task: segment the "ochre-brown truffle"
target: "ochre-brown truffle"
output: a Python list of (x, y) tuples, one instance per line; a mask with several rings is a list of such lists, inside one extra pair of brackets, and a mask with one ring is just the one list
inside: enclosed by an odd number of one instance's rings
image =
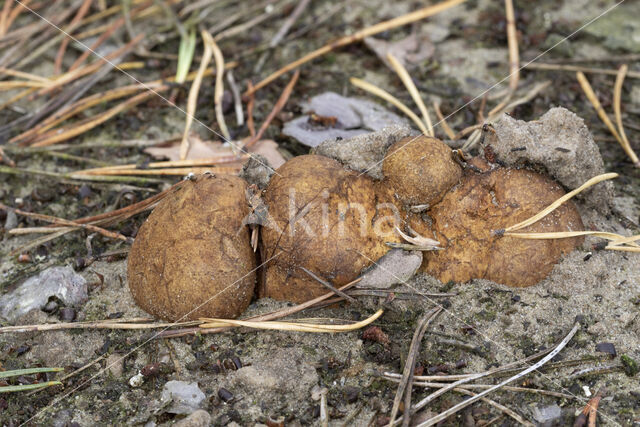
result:
[(370, 265), (388, 251), (385, 241), (399, 241), (392, 228), (395, 206), (384, 204), (384, 191), (376, 191), (374, 181), (368, 177), (346, 169), (335, 160), (320, 155), (304, 155), (292, 159), (279, 168), (267, 187), (264, 199), (270, 215), (261, 230), (261, 247), (262, 259), (266, 264), (260, 296), (300, 303), (327, 293), (328, 289), (309, 276), (301, 267), (305, 268), (336, 286), (341, 286), (357, 278), (362, 269)]
[(441, 200), (445, 193), (459, 181), (462, 175), (462, 169), (453, 159), (451, 149), (441, 141), (435, 138), (423, 136), (405, 138), (392, 145), (387, 152), (383, 164), (383, 173), (388, 184), (393, 190), (400, 201), (407, 205), (418, 205), (427, 204), (431, 206)]
[(128, 265), (129, 286), (135, 300), (140, 307), (151, 314), (170, 321), (191, 320), (201, 317), (235, 318), (245, 310), (252, 297), (255, 284), (255, 256), (251, 248), (248, 228), (242, 223), (249, 211), (245, 194), (246, 182), (240, 178), (231, 176), (204, 174), (195, 181), (184, 182), (181, 188), (161, 201), (140, 229), (129, 254)]
[[(431, 209), (430, 213), (436, 238), (445, 250), (425, 254), (424, 270), (444, 282), (450, 281), (465, 282), (474, 278), (487, 279), (514, 287), (523, 287), (533, 285), (546, 277), (563, 254), (570, 252), (583, 242), (582, 238), (543, 240), (528, 240), (512, 237), (495, 235), (494, 231), (511, 226), (531, 217), (565, 194), (562, 188), (549, 178), (529, 170), (500, 168), (487, 173), (468, 172), (459, 185), (446, 194), (442, 201)], [(536, 223), (517, 232), (550, 232), (583, 230), (583, 224), (579, 214), (572, 202), (569, 201)]]

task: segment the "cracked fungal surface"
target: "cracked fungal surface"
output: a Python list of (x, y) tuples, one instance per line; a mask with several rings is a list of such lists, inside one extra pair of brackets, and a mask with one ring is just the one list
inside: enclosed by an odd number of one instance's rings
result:
[(392, 231), (397, 210), (386, 192), (377, 190), (374, 182), (371, 178), (346, 169), (335, 160), (319, 155), (307, 155), (294, 158), (281, 167), (272, 178), (266, 190), (264, 199), (269, 211), (267, 222), (261, 230), (262, 244), (261, 250), (263, 260), (273, 259), (267, 264), (261, 289), (261, 296), (297, 302), (302, 302), (326, 293), (327, 289), (308, 275), (301, 266), (339, 287), (355, 279), (361, 270), (378, 260), (388, 249), (384, 241), (399, 241)]
[(202, 317), (235, 318), (247, 307), (253, 296), (256, 260), (250, 245), (249, 232), (243, 221), (250, 212), (245, 198), (246, 182), (240, 178), (232, 176), (204, 174), (194, 182), (185, 182), (181, 188), (166, 198), (157, 206), (139, 231), (129, 255), (128, 272), (129, 285), (134, 298), (140, 307), (149, 313), (167, 320), (194, 319)]
[[(449, 281), (464, 282), (474, 279), (485, 279), (516, 287), (530, 286), (545, 278), (562, 256), (570, 252), (583, 242), (583, 238), (575, 238), (544, 240), (527, 240), (507, 236), (499, 237), (493, 231), (516, 224), (534, 215), (565, 194), (561, 186), (547, 177), (529, 170), (498, 168), (486, 173), (468, 172), (462, 182), (448, 193), (429, 213), (433, 221), (433, 229), (444, 250), (426, 254), (424, 268), (427, 272), (445, 283)], [(572, 202), (568, 201), (538, 222), (517, 232), (546, 232), (575, 231), (584, 229), (580, 215)]]

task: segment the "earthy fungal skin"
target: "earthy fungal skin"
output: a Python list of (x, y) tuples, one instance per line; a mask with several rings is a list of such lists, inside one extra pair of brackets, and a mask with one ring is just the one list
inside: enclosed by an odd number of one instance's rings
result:
[(246, 183), (241, 177), (205, 174), (192, 181), (185, 182), (181, 188), (161, 201), (140, 229), (129, 254), (128, 265), (129, 287), (137, 304), (148, 313), (170, 321), (197, 319), (201, 317), (234, 318), (244, 311), (250, 302), (254, 291), (256, 258), (250, 246), (249, 231), (242, 221), (250, 212), (245, 197)]
[(445, 193), (459, 181), (462, 175), (462, 169), (453, 159), (451, 149), (441, 141), (435, 138), (424, 136), (404, 138), (392, 145), (387, 152), (383, 164), (383, 173), (385, 177), (385, 182), (392, 188), (399, 200), (408, 205), (434, 204), (441, 200)]
[[(507, 236), (499, 237), (494, 231), (516, 224), (536, 214), (565, 193), (559, 185), (547, 177), (528, 170), (499, 168), (487, 173), (467, 172), (461, 183), (444, 196), (443, 200), (432, 208), (430, 213), (436, 238), (445, 250), (425, 254), (424, 270), (441, 281), (465, 282), (475, 278), (488, 279), (495, 282), (515, 287), (531, 286), (545, 278), (563, 255), (570, 252), (583, 242), (583, 238), (576, 238), (545, 240), (527, 240)], [(573, 202), (569, 201), (538, 222), (517, 232), (550, 232), (583, 230), (583, 223)]]
[[(393, 217), (393, 209), (382, 207), (376, 210), (377, 205), (384, 202), (384, 191), (377, 192), (372, 178), (346, 169), (335, 160), (320, 155), (306, 155), (293, 158), (279, 168), (267, 187), (264, 198), (270, 216), (261, 230), (261, 250), (263, 262), (267, 261), (260, 296), (296, 302), (303, 302), (327, 293), (328, 289), (309, 276), (300, 267), (305, 268), (336, 286), (341, 286), (357, 278), (360, 272), (387, 252), (385, 241), (399, 241), (393, 232), (392, 221), (384, 216)], [(362, 209), (349, 207), (349, 203), (356, 204)]]

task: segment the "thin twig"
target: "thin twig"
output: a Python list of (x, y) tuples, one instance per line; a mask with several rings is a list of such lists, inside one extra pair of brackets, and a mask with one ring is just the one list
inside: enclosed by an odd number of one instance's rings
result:
[(340, 296), (346, 300), (350, 301), (351, 303), (358, 304), (358, 301), (354, 298), (348, 295), (344, 292), (336, 288), (328, 282), (321, 278), (311, 271), (301, 265), (299, 268), (315, 280), (336, 294)]
[(299, 77), (299, 71), (296, 71), (287, 85), (271, 111), (261, 126), (256, 135), (249, 139), (244, 146), (245, 148), (249, 148), (259, 141), (270, 124), (271, 122), (282, 109), (286, 104)]
[(427, 328), (432, 321), (443, 308), (438, 306), (434, 308), (422, 316), (419, 321), (415, 330), (405, 362), (402, 377), (398, 386), (391, 411), (390, 420), (394, 420), (398, 412), (400, 404), (406, 391), (405, 408), (403, 420), (403, 426), (408, 424), (410, 416), (409, 413), (411, 402), (411, 395), (413, 376), (421, 342)]

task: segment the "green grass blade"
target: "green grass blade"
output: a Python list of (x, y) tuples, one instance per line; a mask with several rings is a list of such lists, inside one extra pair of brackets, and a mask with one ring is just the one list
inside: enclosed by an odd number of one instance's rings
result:
[(176, 76), (176, 82), (180, 84), (184, 82), (189, 71), (190, 70), (195, 51), (196, 43), (196, 33), (194, 28), (191, 28), (188, 33), (187, 37), (182, 37), (180, 43)]
[(54, 368), (44, 367), (42, 368), (33, 368), (21, 369), (5, 371), (0, 372), (0, 378), (4, 378), (22, 375), (27, 375), (39, 373), (54, 372), (60, 372), (64, 370), (64, 368)]
[(16, 392), (33, 390), (47, 387), (57, 385), (62, 385), (61, 381), (51, 381), (47, 382), (34, 384), (29, 384), (13, 386), (0, 386), (0, 393)]

